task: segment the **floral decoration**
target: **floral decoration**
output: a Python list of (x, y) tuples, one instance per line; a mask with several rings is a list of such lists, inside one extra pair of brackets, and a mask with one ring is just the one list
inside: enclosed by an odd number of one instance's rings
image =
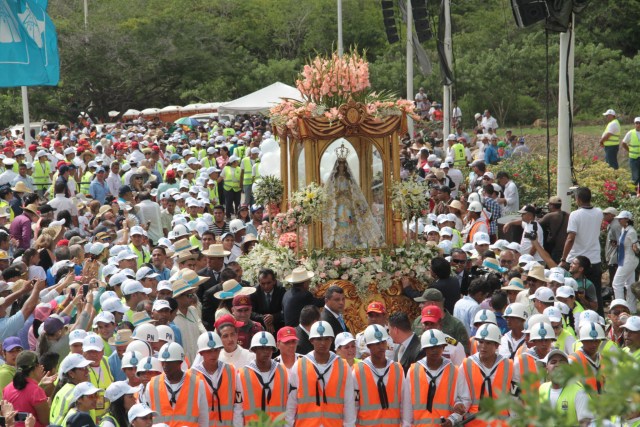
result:
[(422, 212), (429, 209), (429, 189), (426, 181), (420, 181), (414, 177), (406, 180), (394, 182), (391, 189), (391, 199), (393, 209), (401, 213), (404, 220), (408, 220), (416, 216), (422, 216)]
[(325, 215), (327, 207), (327, 194), (324, 187), (312, 182), (311, 184), (292, 194), (290, 201), (292, 214), (295, 215), (299, 224), (306, 225), (310, 224), (312, 221), (321, 220)]
[(265, 268), (272, 268), (278, 277), (282, 278), (291, 273), (299, 264), (292, 249), (282, 246), (272, 244), (267, 241), (261, 240), (259, 244), (254, 246), (250, 254), (239, 257), (238, 260), (243, 270), (243, 278), (251, 283), (257, 283), (260, 269)]
[(279, 204), (282, 200), (284, 187), (281, 179), (275, 176), (271, 176), (264, 176), (256, 182), (253, 191), (253, 195), (256, 203), (262, 205)]

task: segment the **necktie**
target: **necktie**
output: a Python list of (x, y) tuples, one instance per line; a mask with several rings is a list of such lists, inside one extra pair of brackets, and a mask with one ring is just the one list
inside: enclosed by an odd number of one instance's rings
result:
[(401, 361), (405, 351), (405, 345), (403, 344), (401, 344), (398, 349), (397, 357), (397, 361), (399, 362)]
[(426, 368), (425, 372), (430, 380), (429, 385), (427, 398), (426, 409), (430, 412), (432, 412), (433, 405), (433, 401), (437, 390), (437, 386), (436, 381), (442, 374), (445, 371), (443, 370), (438, 374), (436, 376), (432, 376)]
[(380, 402), (382, 409), (389, 409), (389, 404), (388, 397), (386, 387), (384, 383), (384, 377), (388, 372), (391, 366), (390, 364), (382, 375), (378, 375), (377, 372), (372, 369), (371, 370), (378, 378), (377, 382), (377, 386)]
[(338, 316), (338, 320), (344, 332), (345, 331), (346, 333), (347, 329), (346, 324), (345, 325), (344, 319), (342, 315), (343, 314), (339, 314)]
[(271, 300), (271, 293), (267, 293), (266, 296), (267, 305), (270, 306)]

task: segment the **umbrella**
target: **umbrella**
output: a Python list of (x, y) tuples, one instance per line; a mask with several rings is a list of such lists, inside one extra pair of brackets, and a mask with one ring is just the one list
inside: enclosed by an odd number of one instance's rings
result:
[(174, 123), (180, 125), (193, 127), (200, 126), (201, 124), (198, 120), (188, 117), (183, 117), (174, 121)]

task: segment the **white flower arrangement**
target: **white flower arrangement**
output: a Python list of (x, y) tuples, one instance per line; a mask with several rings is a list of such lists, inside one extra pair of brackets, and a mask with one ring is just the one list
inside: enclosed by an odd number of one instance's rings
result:
[(297, 218), (299, 224), (309, 224), (313, 221), (320, 221), (325, 215), (327, 207), (327, 194), (325, 188), (312, 181), (311, 184), (292, 194), (290, 201), (291, 206)]
[(256, 203), (261, 205), (274, 204), (279, 204), (282, 200), (284, 187), (281, 179), (275, 176), (262, 176), (255, 184), (253, 191), (253, 195)]
[(392, 208), (401, 213), (403, 220), (407, 220), (417, 216), (422, 216), (422, 212), (429, 209), (429, 189), (426, 181), (418, 181), (415, 177), (407, 180), (394, 182), (391, 189)]

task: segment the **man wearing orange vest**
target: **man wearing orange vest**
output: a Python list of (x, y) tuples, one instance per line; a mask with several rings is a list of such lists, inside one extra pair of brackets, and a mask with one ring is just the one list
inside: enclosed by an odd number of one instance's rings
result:
[(223, 345), (221, 338), (216, 332), (204, 332), (197, 338), (197, 344), (199, 357), (196, 357), (195, 363), (192, 367), (192, 370), (200, 375), (205, 382), (206, 387), (207, 407), (210, 408), (209, 417), (209, 426), (216, 427), (231, 426), (233, 421), (233, 412), (236, 393), (236, 373), (234, 367), (219, 360), (219, 356)]
[(579, 334), (579, 340), (582, 344), (582, 347), (576, 350), (577, 351), (569, 356), (569, 363), (575, 363), (583, 367), (584, 377), (583, 383), (587, 386), (590, 387), (599, 394), (604, 393), (604, 378), (600, 372), (602, 368), (601, 357), (599, 352), (600, 344), (606, 339), (603, 328), (597, 323), (584, 321), (580, 323)]
[(362, 427), (371, 426), (398, 426), (401, 422), (401, 401), (404, 376), (404, 370), (400, 364), (391, 360), (386, 357), (386, 352), (388, 348), (388, 334), (384, 325), (372, 324), (365, 329), (363, 337), (370, 356), (356, 364), (353, 369), (355, 382), (356, 408), (356, 426)]
[(403, 425), (407, 426), (416, 425), (438, 425), (449, 427), (462, 420), (462, 416), (454, 411), (455, 400), (457, 393), (457, 383), (458, 371), (451, 361), (443, 357), (444, 350), (447, 345), (446, 336), (443, 332), (437, 329), (431, 329), (422, 333), (421, 340), (422, 349), (426, 351), (426, 356), (415, 363), (409, 368), (403, 387), (402, 411)]
[(158, 354), (164, 373), (153, 377), (147, 386), (145, 392), (145, 400), (153, 410), (159, 414), (155, 419), (158, 423), (162, 423), (172, 427), (209, 427), (209, 406), (207, 401), (206, 388), (204, 381), (199, 374), (191, 370), (182, 371), (181, 366), (185, 358), (185, 352), (180, 344), (172, 342), (162, 346)]
[(237, 393), (234, 408), (234, 427), (242, 427), (248, 423), (257, 421), (259, 412), (264, 412), (273, 420), (285, 412), (289, 394), (291, 391), (289, 383), (288, 372), (285, 366), (272, 359), (273, 353), (276, 348), (276, 342), (272, 334), (268, 332), (262, 331), (255, 334), (251, 339), (250, 348), (256, 355), (255, 360), (238, 370), (236, 384)]
[(486, 221), (482, 214), (483, 210), (482, 203), (474, 201), (469, 204), (467, 216), (468, 223), (463, 232), (465, 239), (465, 243), (470, 243), (474, 242), (473, 238), (475, 234), (479, 232), (488, 234), (489, 232)]
[(333, 330), (327, 321), (318, 321), (312, 325), (309, 334), (309, 338), (314, 350), (300, 359), (294, 364), (290, 378), (291, 387), (298, 391), (289, 395), (286, 418), (288, 425), (299, 427), (354, 427), (356, 419), (354, 384), (353, 373), (346, 361), (329, 350), (335, 336)]
[[(458, 413), (466, 413), (469, 417), (479, 413), (481, 399), (486, 397), (495, 398), (510, 392), (513, 376), (513, 361), (502, 356), (497, 352), (501, 341), (500, 329), (494, 324), (487, 323), (479, 328), (475, 335), (478, 346), (478, 353), (466, 358), (458, 369), (456, 404), (454, 410)], [(497, 415), (499, 419), (490, 423), (478, 420), (473, 420), (466, 423), (466, 427), (508, 426), (507, 420), (509, 416), (508, 410)]]
[(540, 384), (538, 380), (532, 382), (532, 377), (538, 373), (540, 368), (538, 364), (551, 350), (552, 346), (556, 339), (552, 326), (548, 323), (544, 322), (539, 322), (528, 326), (529, 342), (533, 343), (533, 347), (523, 350), (522, 354), (518, 355), (514, 358), (514, 370), (513, 381), (518, 387), (516, 394), (525, 390), (522, 386), (523, 382), (528, 385), (527, 390), (538, 390)]

